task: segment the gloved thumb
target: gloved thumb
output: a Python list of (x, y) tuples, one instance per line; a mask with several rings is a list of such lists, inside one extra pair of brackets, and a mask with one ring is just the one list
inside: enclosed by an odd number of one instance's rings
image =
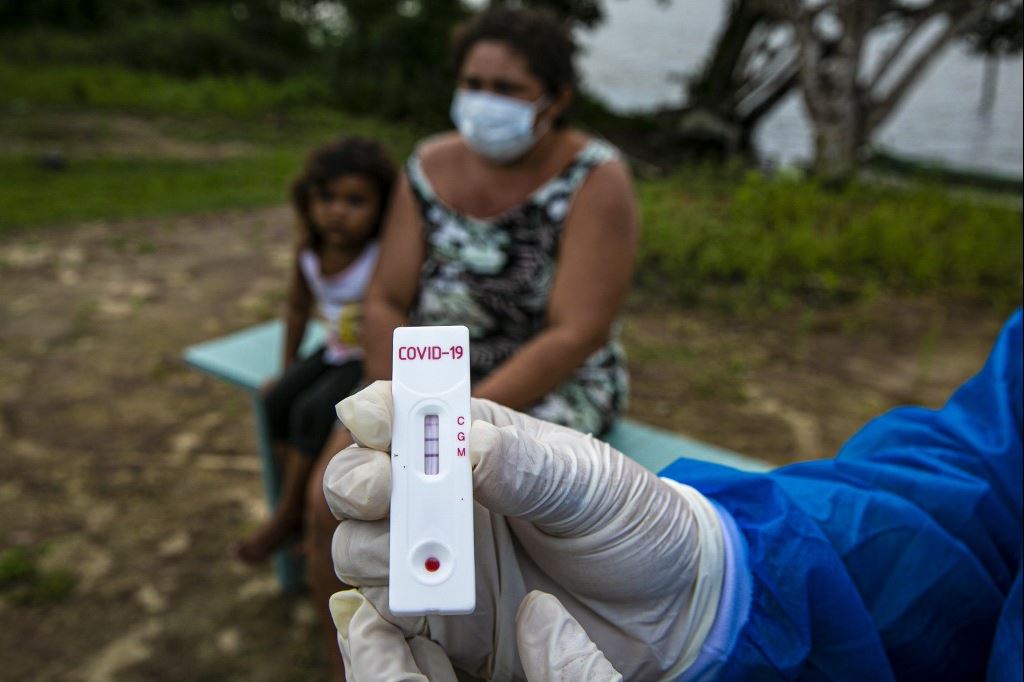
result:
[(533, 590), (525, 597), (520, 605), (516, 618), (517, 643), (520, 657), (528, 682), (618, 682), (623, 679), (588, 636), (581, 626), (553, 595)]

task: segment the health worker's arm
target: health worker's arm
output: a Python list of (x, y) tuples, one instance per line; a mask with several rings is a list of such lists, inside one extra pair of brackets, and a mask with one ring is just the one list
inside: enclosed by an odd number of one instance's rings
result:
[[(1011, 592), (1020, 601), (1022, 490), (1022, 423), (1021, 316), (1018, 311), (1005, 326), (984, 369), (959, 389), (942, 409), (901, 408), (872, 421), (850, 440), (836, 459), (796, 464), (765, 475), (743, 474), (720, 467), (680, 460), (661, 473), (699, 489), (732, 517), (744, 548), (750, 597), (733, 612), (734, 630), (699, 662), (707, 669), (718, 669), (718, 679), (819, 677), (838, 680), (933, 679), (982, 679), (991, 666), (1009, 661), (1020, 678), (1020, 608), (1010, 603)], [(1019, 633), (1014, 646), (993, 645), (997, 623)]]
[(375, 272), (368, 287), (364, 302), (363, 346), (364, 350), (364, 378), (368, 380), (391, 378), (392, 334), (394, 329), (406, 323), (418, 289), (419, 272), (425, 257), (422, 220), (406, 174), (402, 173), (396, 184), (383, 228), (379, 258)]
[(478, 384), (472, 394), (518, 409), (525, 409), (566, 380), (592, 354), (605, 344), (631, 283), (637, 240), (637, 220), (632, 185), (626, 165), (619, 161), (611, 161), (595, 168), (579, 190), (564, 227), (547, 313), (548, 326)]

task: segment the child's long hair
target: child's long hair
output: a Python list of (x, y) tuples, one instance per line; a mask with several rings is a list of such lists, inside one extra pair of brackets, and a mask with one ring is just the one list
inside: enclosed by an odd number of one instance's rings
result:
[(325, 193), (327, 185), (332, 181), (344, 175), (361, 175), (367, 177), (376, 184), (380, 197), (380, 211), (369, 239), (375, 238), (379, 232), (396, 174), (395, 166), (388, 152), (380, 143), (365, 137), (351, 136), (335, 140), (313, 150), (309, 155), (302, 172), (292, 183), (290, 194), (292, 203), (299, 219), (300, 245), (318, 251), (321, 245), (321, 237), (312, 222), (310, 206), (315, 193)]

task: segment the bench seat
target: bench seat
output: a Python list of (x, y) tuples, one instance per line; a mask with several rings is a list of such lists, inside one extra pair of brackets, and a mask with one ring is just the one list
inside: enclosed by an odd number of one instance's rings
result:
[[(271, 509), (276, 505), (280, 481), (272, 450), (265, 414), (259, 396), (259, 386), (280, 371), (284, 326), (280, 320), (273, 320), (186, 348), (183, 355), (186, 362), (193, 367), (243, 390), (249, 395), (254, 410), (264, 488)], [(698, 459), (752, 471), (763, 471), (770, 468), (767, 463), (690, 438), (627, 419), (621, 419), (604, 440), (653, 472), (658, 472), (679, 458)], [(275, 555), (276, 570), (282, 586), (286, 591), (298, 591), (302, 584), (302, 567), (286, 548)], [(305, 355), (317, 348), (323, 342), (323, 333), (319, 324), (310, 324), (300, 352)]]

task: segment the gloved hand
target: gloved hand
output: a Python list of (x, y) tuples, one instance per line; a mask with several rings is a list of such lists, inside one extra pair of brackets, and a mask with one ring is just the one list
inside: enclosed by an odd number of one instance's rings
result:
[[(341, 522), (334, 536), (333, 554), (338, 577), (360, 590), (336, 594), (331, 604), (349, 677), (354, 680), (454, 679), (452, 664), (475, 676), (493, 679), (585, 679), (586, 667), (564, 668), (583, 659), (565, 650), (536, 652), (536, 646), (564, 641), (557, 633), (545, 639), (538, 621), (571, 622), (555, 614), (546, 597), (532, 596), (521, 608), (517, 649), (517, 612), (529, 592), (539, 590), (555, 597), (611, 663), (627, 679), (673, 679), (694, 661), (714, 619), (721, 588), (724, 561), (722, 527), (712, 505), (693, 488), (662, 480), (602, 442), (573, 430), (544, 422), (485, 400), (473, 400), (469, 452), (473, 473), (477, 584), (476, 612), (461, 616), (396, 617), (387, 609), (388, 529), (391, 475), (389, 456), (392, 414), (390, 383), (378, 382), (339, 404), (337, 413), (358, 443), (336, 455), (325, 472), (324, 489), (329, 505)], [(546, 677), (530, 666), (549, 667)]]
[[(431, 682), (444, 682), (457, 680), (451, 663), (442, 649), (427, 637), (416, 636), (407, 641), (397, 627), (385, 621), (368, 601), (357, 591), (351, 590), (334, 594), (330, 603), (332, 615), (338, 630), (338, 640), (350, 679), (378, 679), (427, 680)], [(516, 615), (517, 644), (527, 682), (619, 682), (623, 679), (592, 642), (579, 624), (553, 595), (534, 590), (524, 598)], [(364, 663), (357, 668), (353, 662), (353, 639)], [(366, 663), (375, 660), (378, 664), (369, 671)], [(381, 670), (380, 661), (388, 661), (388, 670)]]

